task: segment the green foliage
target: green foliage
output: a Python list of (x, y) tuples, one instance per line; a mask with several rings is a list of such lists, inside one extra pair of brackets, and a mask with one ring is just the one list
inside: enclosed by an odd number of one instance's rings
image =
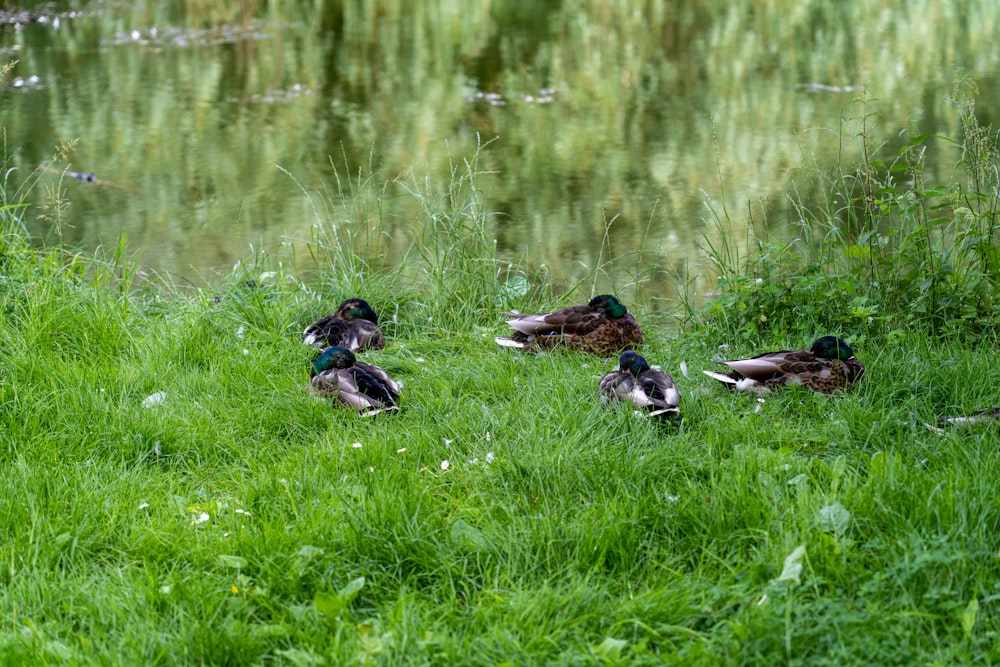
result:
[[(964, 183), (934, 187), (925, 182), (923, 168), (931, 141), (943, 139), (913, 132), (890, 161), (879, 157), (888, 150), (871, 148), (862, 125), (863, 162), (828, 182), (822, 208), (816, 213), (800, 200), (799, 238), (784, 242), (757, 236), (750, 240), (755, 253), (742, 257), (728, 240), (709, 246), (709, 256), (719, 277), (719, 297), (693, 316), (706, 327), (754, 340), (766, 335), (813, 335), (818, 331), (837, 332), (855, 339), (873, 335), (898, 335), (913, 329), (947, 340), (994, 338), (1000, 321), (1000, 145), (997, 135), (979, 124), (974, 113), (973, 90), (956, 97), (963, 111), (963, 151)], [(726, 221), (717, 218), (724, 239), (729, 237)]]

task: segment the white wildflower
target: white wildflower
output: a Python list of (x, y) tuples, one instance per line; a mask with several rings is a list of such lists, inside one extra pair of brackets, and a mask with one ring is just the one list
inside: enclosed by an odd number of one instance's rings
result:
[(443, 460), (440, 465), (440, 466), (443, 471), (447, 471), (450, 467), (450, 462), (447, 460)]
[(488, 464), (493, 463), (495, 459), (494, 453), (492, 452), (488, 452), (485, 456), (485, 462)]

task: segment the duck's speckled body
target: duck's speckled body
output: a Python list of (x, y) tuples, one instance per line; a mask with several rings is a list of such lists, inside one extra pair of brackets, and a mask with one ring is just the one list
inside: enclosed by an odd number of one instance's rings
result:
[(643, 342), (642, 333), (637, 323), (624, 305), (611, 295), (598, 295), (587, 304), (560, 309), (552, 312), (531, 314), (503, 313), (510, 318), (507, 323), (516, 331), (512, 336), (495, 338), (499, 345), (529, 351), (555, 348), (560, 346), (603, 356), (610, 356), (624, 349), (631, 349)]
[(865, 367), (855, 356), (850, 346), (842, 339), (832, 336), (823, 336), (817, 340), (809, 350), (786, 350), (766, 353), (750, 358), (716, 362), (727, 366), (732, 370), (728, 373), (704, 371), (706, 375), (727, 384), (730, 388), (761, 393), (773, 387), (791, 384), (800, 384), (820, 393), (831, 393), (836, 390), (849, 388), (865, 373)]
[(304, 330), (304, 340), (306, 344), (322, 347), (342, 347), (354, 352), (361, 350), (378, 350), (384, 348), (384, 337), (377, 325), (378, 321), (377, 315), (367, 302), (359, 298), (352, 298), (341, 303), (336, 312), (317, 321)]

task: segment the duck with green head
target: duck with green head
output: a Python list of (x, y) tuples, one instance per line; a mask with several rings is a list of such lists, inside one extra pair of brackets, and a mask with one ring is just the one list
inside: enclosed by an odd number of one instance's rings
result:
[(374, 365), (359, 361), (351, 351), (343, 347), (334, 346), (324, 350), (313, 364), (309, 389), (315, 393), (333, 398), (335, 402), (348, 406), (367, 416), (398, 409), (400, 389), (384, 370)]
[(702, 371), (707, 375), (736, 390), (744, 390), (762, 393), (773, 387), (791, 384), (799, 384), (821, 393), (831, 393), (836, 390), (849, 388), (865, 373), (865, 367), (855, 356), (850, 346), (842, 339), (832, 336), (824, 336), (815, 341), (809, 350), (785, 350), (766, 353), (749, 358), (716, 362), (731, 368), (730, 372)]
[(637, 322), (618, 299), (611, 295), (599, 295), (590, 300), (588, 304), (564, 308), (550, 312), (531, 314), (503, 313), (510, 318), (507, 322), (515, 331), (512, 336), (495, 338), (498, 345), (529, 351), (562, 347), (604, 356), (610, 356), (624, 349), (630, 349), (642, 343), (643, 337)]
[(671, 377), (660, 369), (650, 367), (644, 358), (633, 351), (629, 350), (621, 354), (618, 368), (604, 375), (600, 381), (599, 386), (604, 397), (612, 401), (627, 402), (638, 408), (647, 412), (648, 416), (662, 418), (675, 418), (679, 416), (680, 394)]
[(336, 312), (321, 319), (307, 327), (304, 332), (304, 343), (321, 347), (335, 346), (354, 351), (369, 349), (378, 350), (384, 348), (384, 335), (378, 327), (378, 318), (374, 310), (364, 299), (352, 298), (341, 303)]

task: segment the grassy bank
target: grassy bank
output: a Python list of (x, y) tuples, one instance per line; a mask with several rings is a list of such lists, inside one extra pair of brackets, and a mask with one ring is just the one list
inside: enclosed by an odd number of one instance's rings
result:
[[(775, 244), (762, 238), (749, 259), (716, 247), (721, 293), (709, 304), (688, 300), (673, 313), (652, 312), (633, 286), (595, 284), (622, 292), (647, 334), (643, 354), (673, 374), (683, 394), (683, 423), (665, 428), (599, 404), (596, 381), (614, 362), (575, 354), (520, 355), (493, 346), (503, 310), (552, 307), (587, 299), (590, 285), (563, 296), (496, 260), (476, 196), (475, 169), (459, 170), (440, 196), (413, 192), (423, 202), (425, 234), (401, 268), (368, 266), (351, 245), (363, 241), (332, 225), (313, 247), (329, 269), (318, 284), (300, 281), (263, 256), (237, 269), (225, 283), (195, 292), (138, 280), (123, 247), (96, 258), (32, 249), (9, 207), (0, 248), (0, 463), (0, 654), (5, 664), (750, 664), (987, 664), (999, 660), (1000, 524), (996, 427), (937, 435), (922, 426), (936, 415), (997, 405), (997, 336), (989, 247), (995, 248), (996, 201), (966, 197), (965, 206), (991, 240), (965, 246), (950, 214), (924, 229), (920, 215), (948, 195), (879, 188), (876, 159), (830, 181), (832, 203), (849, 193), (858, 206), (815, 213), (817, 241)], [(403, 410), (390, 418), (363, 420), (305, 393), (312, 351), (299, 342), (304, 326), (354, 293), (365, 296), (379, 312), (389, 345), (364, 357), (403, 381)], [(715, 359), (811, 343), (820, 332), (848, 336), (869, 372), (853, 391), (826, 397), (795, 388), (757, 400), (727, 393), (699, 372)], [(963, 263), (939, 262), (944, 252), (960, 253)]]

